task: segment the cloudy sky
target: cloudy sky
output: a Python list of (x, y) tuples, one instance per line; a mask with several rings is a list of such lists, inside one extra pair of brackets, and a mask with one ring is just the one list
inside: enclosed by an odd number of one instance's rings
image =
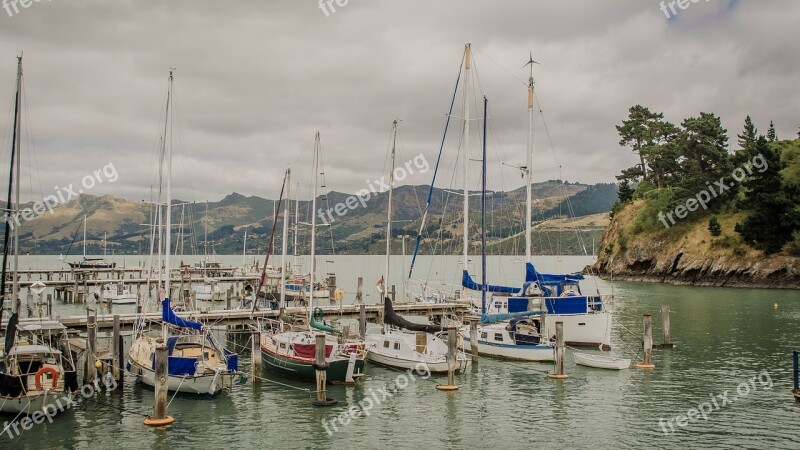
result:
[[(520, 174), (512, 167), (525, 161), (527, 57), (531, 50), (538, 63), (533, 74), (544, 119), (537, 113), (535, 124), (536, 179), (560, 178), (554, 153), (562, 165), (562, 177), (571, 181), (607, 182), (638, 159), (630, 150), (620, 148), (614, 126), (626, 116), (627, 108), (639, 102), (665, 114), (674, 123), (705, 110), (719, 114), (733, 138), (749, 113), (763, 131), (773, 119), (780, 137), (794, 136), (800, 124), (798, 85), (800, 70), (800, 1), (710, 0), (665, 13), (657, 0), (570, 1), (512, 0), (353, 0), (322, 9), (316, 0), (175, 0), (158, 2), (139, 0), (44, 0), (0, 11), (0, 99), (3, 118), (3, 165), (8, 166), (9, 120), (13, 102), (16, 55), (23, 51), (26, 98), (23, 191), (32, 198), (53, 193), (53, 186), (80, 182), (82, 176), (113, 162), (120, 179), (92, 189), (93, 194), (116, 194), (139, 200), (146, 197), (156, 169), (155, 154), (161, 132), (169, 67), (176, 67), (175, 195), (192, 200), (217, 200), (232, 192), (276, 198), (284, 169), (291, 164), (299, 178), (309, 178), (314, 131), (321, 131), (327, 189), (354, 193), (384, 173), (391, 121), (400, 118), (399, 163), (421, 153), (434, 162), (466, 42), (472, 43), (476, 68), (471, 116), (481, 116), (480, 95), (490, 98), (490, 189), (509, 189), (521, 186)], [(461, 185), (456, 164), (461, 113), (459, 98), (438, 185)], [(469, 158), (479, 158), (479, 121), (473, 121)], [(416, 173), (403, 183), (427, 184), (432, 173)], [(476, 188), (478, 163), (471, 162), (470, 181)]]

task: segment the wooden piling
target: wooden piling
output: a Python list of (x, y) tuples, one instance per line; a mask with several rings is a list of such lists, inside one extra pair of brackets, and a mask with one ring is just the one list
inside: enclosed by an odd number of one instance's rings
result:
[(49, 318), (53, 318), (53, 294), (49, 293), (47, 295), (46, 293), (47, 309), (47, 315)]
[(97, 369), (95, 365), (96, 361), (96, 343), (97, 335), (96, 317), (93, 313), (95, 311), (91, 309), (87, 309), (87, 333), (86, 352), (84, 378), (84, 384), (93, 384), (97, 375)]
[(426, 350), (427, 342), (427, 332), (416, 332), (416, 352), (419, 353), (424, 354)]
[(153, 416), (145, 419), (144, 424), (148, 426), (165, 426), (174, 423), (174, 418), (167, 415), (167, 395), (168, 367), (167, 348), (162, 338), (157, 341), (155, 364), (155, 395), (154, 412)]
[(327, 368), (328, 366), (325, 353), (326, 347), (326, 339), (324, 334), (321, 333), (316, 335), (315, 350), (316, 350), (314, 366), (316, 370), (316, 397), (311, 403), (316, 406), (333, 406), (338, 404), (338, 400), (327, 397)]
[(652, 369), (656, 366), (652, 363), (652, 350), (653, 346), (652, 333), (652, 316), (649, 314), (645, 314), (643, 320), (644, 324), (643, 351), (644, 354), (642, 363), (637, 363), (635, 367), (642, 369)]
[(447, 385), (437, 385), (435, 389), (442, 391), (454, 391), (460, 389), (455, 383), (456, 360), (457, 354), (458, 333), (457, 328), (453, 327), (448, 328), (447, 337), (448, 350), (447, 357), (448, 366)]
[(255, 329), (252, 332), (251, 355), (251, 360), (253, 379), (254, 384), (261, 384), (261, 370), (262, 364), (260, 343), (261, 341), (261, 334), (259, 330)]
[(118, 314), (113, 316), (113, 333), (112, 343), (113, 347), (112, 354), (113, 361), (112, 366), (112, 375), (114, 380), (119, 381), (120, 371), (121, 362), (119, 356), (121, 353), (119, 348), (120, 344), (120, 317)]
[[(118, 369), (118, 384), (121, 386), (124, 382), (124, 374), (125, 372), (124, 367), (125, 363), (124, 342), (124, 337), (120, 334), (118, 338), (117, 348), (118, 348), (117, 360), (118, 364), (117, 371)], [(119, 390), (122, 392), (122, 389)]]
[(393, 305), (394, 304), (396, 303), (396, 287), (393, 283), (393, 285), (391, 285), (390, 297)]
[[(363, 277), (358, 277), (357, 284), (356, 301), (360, 303), (363, 303)], [(362, 338), (363, 340), (363, 335)]]
[(548, 374), (548, 378), (559, 379), (559, 380), (569, 378), (564, 372), (564, 363), (565, 345), (563, 333), (563, 322), (559, 321), (556, 324), (556, 337), (555, 356), (554, 373)]
[(359, 309), (359, 335), (361, 340), (364, 340), (366, 336), (366, 326), (367, 328), (366, 321), (366, 307), (362, 302)]
[(662, 327), (663, 341), (659, 348), (666, 349), (672, 349), (676, 345), (671, 343), (670, 328), (670, 307), (667, 305), (662, 305), (661, 311), (662, 323)]
[(472, 363), (477, 363), (479, 359), (479, 344), (478, 339), (478, 322), (473, 320), (470, 324), (470, 346), (472, 358)]

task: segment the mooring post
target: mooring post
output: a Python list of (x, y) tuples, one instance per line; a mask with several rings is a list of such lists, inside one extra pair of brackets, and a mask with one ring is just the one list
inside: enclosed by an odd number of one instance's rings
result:
[(565, 379), (569, 376), (564, 372), (564, 366), (565, 344), (563, 332), (563, 322), (558, 321), (556, 324), (556, 341), (555, 350), (554, 373), (548, 374), (548, 377), (554, 379)]
[(447, 334), (447, 341), (448, 347), (447, 358), (448, 366), (447, 385), (437, 385), (436, 389), (443, 391), (454, 391), (460, 389), (455, 383), (455, 378), (458, 337), (458, 330), (454, 327), (449, 327)]
[[(124, 337), (120, 334), (118, 338), (118, 352), (117, 356), (118, 366), (117, 368), (118, 372), (118, 384), (121, 386), (124, 382), (124, 367), (125, 363), (124, 344)], [(122, 392), (122, 389), (119, 390)]]
[(390, 297), (393, 304), (396, 303), (396, 286), (394, 284), (391, 286)]
[(363, 303), (363, 277), (358, 277), (357, 284), (356, 302)]
[(174, 418), (167, 415), (167, 374), (168, 365), (167, 348), (163, 340), (158, 338), (155, 359), (155, 395), (154, 412), (153, 416), (145, 419), (144, 424), (150, 426), (165, 426), (174, 423)]
[(96, 362), (96, 333), (97, 329), (96, 324), (96, 316), (92, 314), (93, 310), (91, 309), (87, 309), (87, 331), (86, 354), (84, 381), (85, 384), (93, 384), (96, 378), (97, 369), (95, 364)]
[(366, 323), (366, 308), (364, 304), (361, 304), (359, 308), (359, 335), (362, 342), (365, 338), (366, 334), (367, 321)]
[(479, 353), (478, 330), (478, 322), (473, 320), (470, 324), (470, 346), (472, 358), (472, 363), (477, 363), (479, 359)]
[(338, 404), (338, 400), (327, 397), (327, 370), (328, 366), (326, 358), (326, 336), (320, 333), (315, 336), (315, 348), (316, 352), (315, 356), (314, 367), (316, 371), (316, 397), (311, 403), (316, 406), (333, 406)]
[(793, 370), (794, 368), (793, 377), (793, 391), (792, 391), (796, 401), (800, 404), (800, 350), (793, 350)]
[(54, 317), (53, 316), (53, 294), (50, 293), (46, 294), (47, 308), (47, 316), (50, 318)]
[(251, 354), (252, 368), (253, 380), (254, 384), (261, 384), (261, 369), (262, 365), (260, 345), (261, 339), (261, 332), (257, 329), (253, 329), (252, 334)]
[(652, 362), (652, 350), (653, 346), (652, 331), (652, 315), (648, 314), (645, 314), (643, 319), (644, 323), (643, 350), (643, 354), (644, 354), (642, 363), (636, 364), (636, 367), (642, 369), (652, 369), (656, 367)]
[(670, 349), (675, 347), (675, 345), (671, 343), (670, 330), (670, 307), (667, 305), (662, 305), (661, 311), (662, 321), (663, 344), (659, 347), (665, 349)]
[(120, 372), (119, 368), (121, 364), (119, 357), (120, 353), (121, 353), (119, 348), (120, 344), (120, 316), (117, 314), (113, 316), (113, 334), (112, 343), (113, 347), (112, 354), (112, 375), (114, 380), (119, 381)]

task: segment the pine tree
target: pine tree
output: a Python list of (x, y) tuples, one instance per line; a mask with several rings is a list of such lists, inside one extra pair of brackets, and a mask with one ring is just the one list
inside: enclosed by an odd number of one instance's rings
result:
[(777, 141), (777, 134), (774, 127), (774, 124), (771, 120), (767, 136), (768, 141), (771, 142)]
[(794, 207), (794, 203), (782, 186), (781, 172), (782, 167), (779, 152), (772, 147), (764, 136), (758, 138), (755, 145), (755, 151), (763, 157), (766, 167), (764, 172), (755, 172), (742, 183), (745, 195), (738, 205), (742, 209), (748, 211), (747, 217), (734, 229), (740, 233), (746, 243), (769, 254), (778, 252), (791, 237), (794, 230), (800, 225)]
[(748, 115), (745, 120), (744, 128), (741, 134), (737, 135), (740, 149), (745, 149), (749, 148), (753, 144), (754, 144), (757, 138), (757, 129), (754, 125), (751, 119), (751, 115)]
[(698, 192), (706, 187), (706, 182), (710, 180), (717, 180), (730, 174), (732, 167), (730, 156), (727, 151), (727, 130), (723, 128), (719, 117), (711, 113), (701, 113), (700, 117), (693, 117), (685, 119), (682, 124), (683, 128), (676, 141), (678, 147), (680, 162), (680, 187), (690, 192)]
[(663, 113), (655, 113), (650, 111), (649, 108), (639, 105), (635, 105), (629, 109), (629, 113), (628, 120), (623, 120), (621, 125), (615, 126), (621, 138), (619, 144), (622, 146), (630, 146), (634, 152), (639, 153), (644, 178), (648, 179), (648, 167), (645, 154), (643, 152), (643, 148), (659, 143), (665, 132), (669, 132), (669, 128), (664, 128), (667, 123), (663, 121)]
[(709, 220), (708, 229), (712, 236), (720, 236), (721, 234), (721, 226), (716, 216), (712, 216)]

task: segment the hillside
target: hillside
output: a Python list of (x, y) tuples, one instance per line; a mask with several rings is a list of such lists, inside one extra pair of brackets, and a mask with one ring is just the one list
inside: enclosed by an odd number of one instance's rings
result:
[[(148, 252), (152, 210), (149, 203), (106, 195), (99, 197), (84, 194), (77, 199), (34, 218), (20, 227), (21, 251), (42, 254), (78, 254), (82, 253), (83, 217), (87, 216), (87, 254), (102, 254), (105, 234), (107, 254), (135, 254)], [(187, 203), (176, 199), (173, 211), (173, 238), (182, 254), (204, 254), (207, 228), (209, 253), (236, 254), (242, 252), (245, 230), (248, 238), (248, 254), (263, 254), (271, 232), (276, 201), (233, 193), (216, 202)], [(533, 205), (534, 220), (538, 223), (549, 219), (546, 226), (539, 225), (534, 235), (534, 248), (537, 254), (584, 254), (583, 247), (591, 252), (592, 238), (599, 239), (607, 219), (602, 219), (617, 195), (614, 185), (587, 185), (554, 180), (533, 185), (535, 201)], [(385, 251), (385, 225), (388, 194), (383, 192), (339, 217), (335, 211), (337, 203), (346, 203), (351, 194), (332, 192), (318, 197), (318, 231), (318, 252), (344, 254), (379, 254)], [(523, 244), (524, 188), (512, 191), (491, 193), (487, 198), (487, 214), (489, 250), (493, 253), (519, 253)], [(460, 196), (435, 188), (421, 247), (424, 253), (459, 253), (462, 239)], [(401, 186), (395, 189), (393, 234), (397, 253), (401, 251), (401, 236), (406, 235), (409, 246), (418, 233), (425, 199), (428, 194), (428, 186)], [(301, 224), (310, 222), (310, 201), (299, 201), (298, 253), (308, 253), (308, 227)], [(479, 196), (470, 198), (471, 239), (475, 244), (479, 238)], [(577, 231), (570, 220), (562, 219), (570, 210), (600, 212), (593, 220), (584, 220)], [(279, 221), (274, 248), (280, 248), (282, 219)], [(293, 201), (290, 208), (293, 220), (295, 207)], [(594, 209), (585, 208), (588, 198)], [(293, 244), (293, 229), (290, 229), (290, 244)]]

